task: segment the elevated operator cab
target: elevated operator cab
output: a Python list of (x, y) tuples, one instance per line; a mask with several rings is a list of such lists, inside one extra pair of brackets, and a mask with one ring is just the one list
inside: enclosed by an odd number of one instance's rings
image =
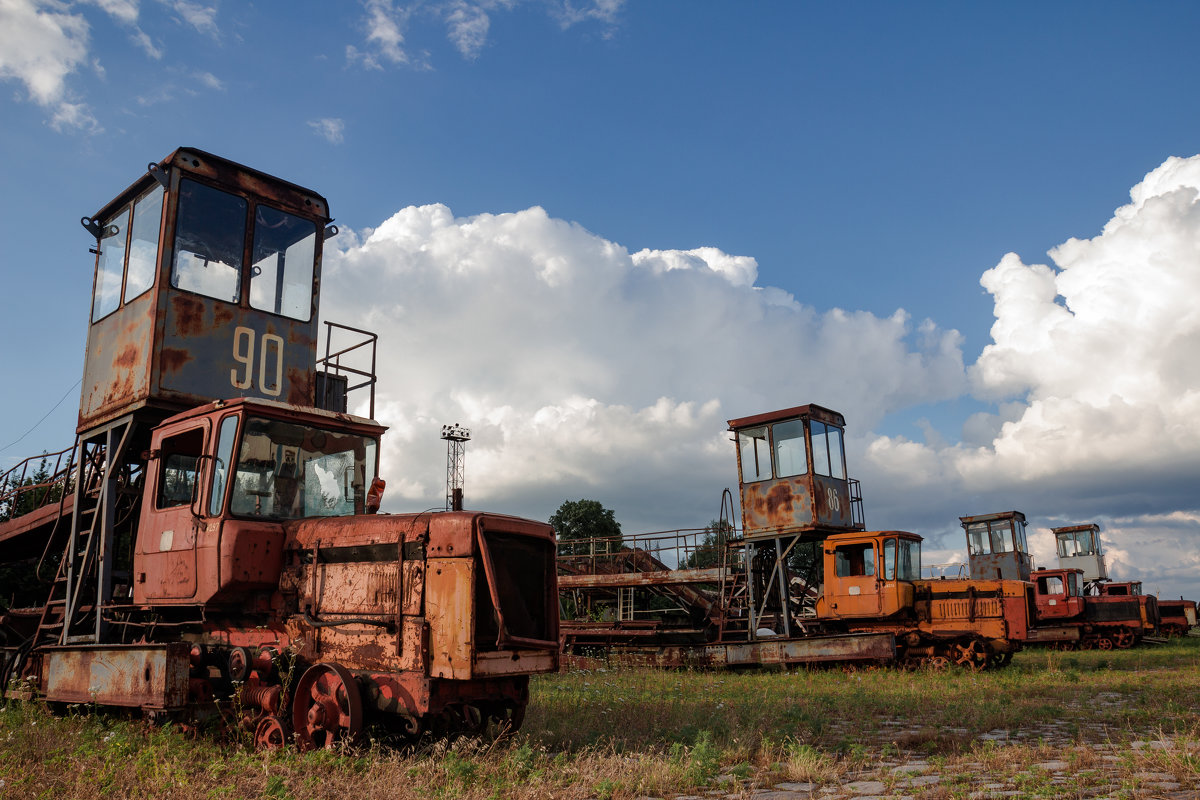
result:
[(1019, 510), (959, 518), (966, 534), (971, 578), (993, 580), (1007, 579), (1029, 581), (1032, 567), (1032, 557), (1029, 552), (1026, 534), (1026, 519)]
[(327, 201), (315, 192), (194, 148), (180, 148), (148, 168), (148, 172), (90, 218), (81, 219), (96, 241), (95, 276), (77, 432), (83, 433), (130, 412), (140, 412), (140, 418), (154, 420), (223, 397), (257, 397), (303, 406), (318, 406), (313, 366), (317, 349), (320, 270), (323, 241), (337, 230), (330, 224)]
[(865, 528), (858, 482), (847, 477), (843, 438), (845, 419), (840, 413), (813, 404), (727, 421), (736, 438), (740, 490), (745, 536), (747, 540), (823, 529), (827, 531), (861, 530)]
[(1060, 527), (1050, 529), (1056, 539), (1056, 550), (1059, 567), (1066, 569), (1074, 568), (1082, 570), (1085, 583), (1089, 585), (1098, 581), (1106, 581), (1108, 577), (1105, 558), (1100, 535), (1100, 525), (1094, 523)]

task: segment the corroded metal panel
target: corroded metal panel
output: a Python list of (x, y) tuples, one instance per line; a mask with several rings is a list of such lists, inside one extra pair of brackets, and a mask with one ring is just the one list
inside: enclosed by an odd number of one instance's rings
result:
[(78, 431), (83, 431), (146, 403), (151, 393), (151, 357), (157, 310), (155, 303), (156, 292), (150, 291), (131, 301), (121, 308), (89, 326), (84, 364), (78, 424)]
[(159, 645), (115, 645), (92, 647), (43, 649), (43, 690), (47, 700), (70, 703), (95, 703), (106, 705), (163, 709), (183, 707), (187, 703), (190, 645), (182, 642)]
[(551, 672), (558, 668), (558, 655), (556, 651), (544, 650), (513, 650), (507, 651), (479, 652), (475, 657), (474, 676), (479, 678), (496, 676)]
[(1059, 625), (1057, 626), (1039, 626), (1028, 631), (1026, 637), (1026, 642), (1040, 644), (1046, 643), (1077, 642), (1081, 637), (1081, 628), (1077, 625)]
[(1025, 580), (1030, 574), (1032, 563), (1032, 556), (1015, 550), (1014, 552), (982, 554), (971, 554), (970, 559), (972, 576), (992, 580)]
[(408, 615), (420, 615), (423, 608), (425, 561), (406, 560), (401, 565), (400, 605), (401, 613)]
[(741, 501), (746, 538), (769, 536), (822, 526), (841, 528), (853, 527), (849, 486), (846, 480), (816, 475), (802, 475), (793, 477), (752, 482), (741, 484)]
[(919, 630), (934, 636), (969, 635), (997, 640), (1024, 639), (1029, 628), (1029, 603), (1026, 594), (1031, 586), (1022, 581), (953, 580), (914, 581), (915, 597), (914, 608), (917, 613)]
[(473, 651), (475, 563), (473, 559), (432, 559), (428, 560), (425, 589), (425, 609), (430, 631), (429, 639), (430, 653), (430, 673), (433, 677), (459, 679), (472, 678), (472, 655)]
[(607, 588), (637, 586), (651, 586), (682, 585), (698, 583), (718, 583), (730, 577), (728, 570), (720, 567), (703, 569), (664, 570), (648, 572), (602, 573), (570, 575), (560, 575), (557, 579), (559, 587), (563, 589), (586, 588)]
[(248, 589), (277, 587), (282, 567), (284, 537), (282, 526), (276, 524), (242, 520), (225, 520), (220, 530), (219, 592), (238, 592)]
[(313, 406), (317, 333), (317, 318), (302, 322), (220, 300), (167, 288), (154, 365), (156, 397), (183, 405), (197, 405), (219, 398), (256, 397), (302, 406)]

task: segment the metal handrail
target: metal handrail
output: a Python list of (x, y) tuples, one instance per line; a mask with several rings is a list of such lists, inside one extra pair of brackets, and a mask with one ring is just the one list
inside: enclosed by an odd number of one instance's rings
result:
[[(45, 491), (38, 497), (35, 493), (35, 503), (31, 511), (59, 499), (53, 496), (53, 487), (65, 486), (69, 483), (73, 469), (72, 455), (74, 451), (74, 445), (54, 453), (45, 453), (25, 459), (0, 475), (0, 512), (10, 511), (21, 495), (41, 489)], [(34, 470), (35, 476), (43, 463), (47, 463), (50, 459), (54, 459), (54, 467), (49, 472), (49, 480), (37, 483), (27, 483), (30, 467), (37, 461), (38, 465)], [(66, 457), (67, 465), (63, 466), (64, 457)]]
[[(369, 417), (373, 419), (375, 415), (375, 386), (377, 382), (376, 369), (377, 347), (378, 335), (372, 332), (337, 323), (326, 321), (327, 330), (325, 356), (317, 361), (317, 366), (333, 374), (341, 375), (347, 373), (366, 377), (365, 381), (352, 385), (347, 381), (346, 393), (365, 387), (370, 386)], [(342, 356), (370, 346), (370, 370), (342, 364)], [(367, 338), (336, 351), (331, 351), (333, 331), (334, 328)], [(326, 404), (330, 387), (328, 381), (325, 385), (325, 395), (322, 399), (322, 407)]]

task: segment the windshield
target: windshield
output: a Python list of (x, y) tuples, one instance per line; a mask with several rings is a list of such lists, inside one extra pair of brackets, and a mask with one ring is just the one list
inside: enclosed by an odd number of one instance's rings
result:
[(288, 519), (318, 516), (338, 516), (363, 513), (366, 489), (373, 479), (376, 460), (376, 440), (364, 436), (338, 433), (309, 425), (251, 417), (245, 424), (245, 430), (237, 456), (230, 509), (234, 515)]

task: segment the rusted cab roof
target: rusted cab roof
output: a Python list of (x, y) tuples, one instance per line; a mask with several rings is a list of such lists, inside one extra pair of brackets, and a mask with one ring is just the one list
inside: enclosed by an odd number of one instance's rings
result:
[(1014, 510), (981, 515), (960, 517), (960, 522), (965, 525), (980, 522), (987, 522), (1012, 519), (1017, 519), (1025, 523), (1025, 517), (1022, 512)]
[[(193, 147), (180, 147), (165, 157), (159, 164), (165, 167), (177, 168), (184, 172), (204, 177), (216, 182), (270, 199), (284, 209), (321, 217), (327, 224), (330, 220), (327, 200), (317, 192), (255, 169)], [(106, 219), (132, 200), (139, 196), (157, 180), (147, 171), (126, 189), (91, 217), (98, 220)]]
[(775, 411), (763, 413), (736, 419), (728, 420), (729, 430), (736, 430), (793, 418), (806, 418), (818, 420), (842, 428), (846, 427), (843, 415), (837, 412), (815, 404), (809, 404)]

